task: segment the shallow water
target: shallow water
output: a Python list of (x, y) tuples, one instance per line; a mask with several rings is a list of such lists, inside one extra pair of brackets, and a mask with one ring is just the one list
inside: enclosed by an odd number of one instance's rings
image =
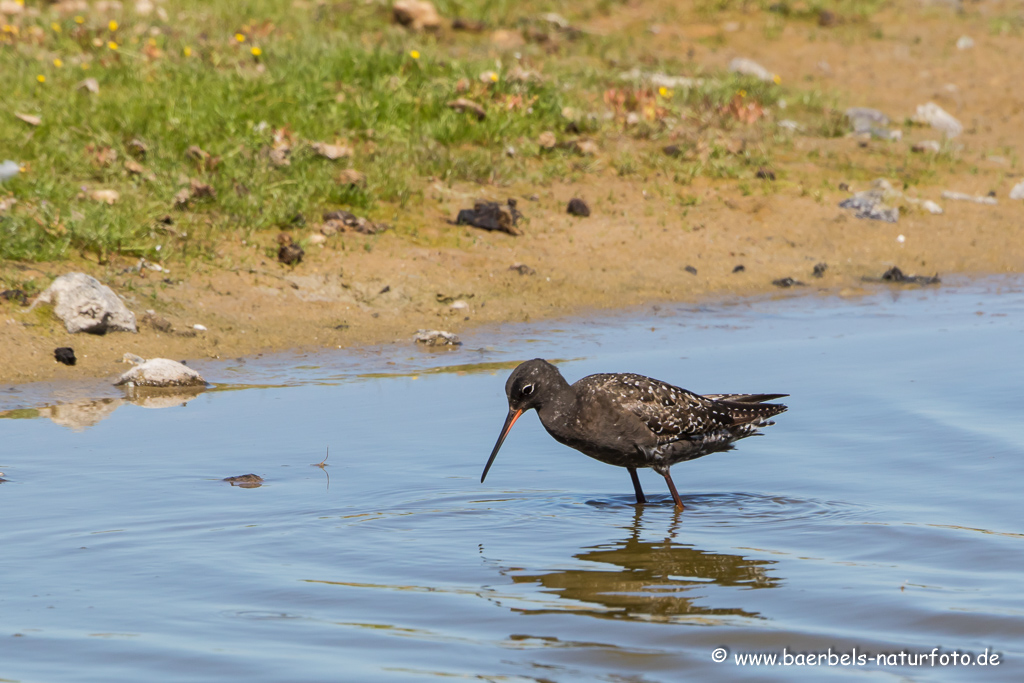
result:
[[(854, 302), (811, 297), (696, 308), (667, 306), (629, 315), (496, 329), (470, 336), (459, 352), (427, 354), (399, 344), (352, 353), (278, 356), (198, 365), (217, 387), (177, 407), (147, 410), (106, 385), (0, 387), (0, 413), (1, 419), (0, 483), (0, 681), (407, 681), (458, 678), (510, 681), (830, 680), (837, 679), (1016, 681), (1024, 679), (1024, 502), (1024, 441), (1019, 414), (1024, 372), (1024, 281), (998, 280), (932, 290), (886, 290)], [(737, 450), (678, 465), (672, 472), (688, 509), (677, 514), (658, 475), (640, 473), (652, 505), (636, 507), (628, 475), (556, 444), (531, 412), (517, 423), (483, 486), (478, 479), (507, 409), (502, 385), (515, 361), (536, 356), (557, 359), (569, 381), (599, 371), (637, 371), (701, 392), (787, 392), (789, 409), (763, 437), (741, 441)], [(996, 652), (995, 666), (896, 665), (741, 666), (735, 658), (747, 653), (926, 654), (943, 654)], [(252, 472), (266, 478), (259, 488), (232, 487), (220, 479)], [(715, 648), (727, 648), (726, 662), (712, 661)]]

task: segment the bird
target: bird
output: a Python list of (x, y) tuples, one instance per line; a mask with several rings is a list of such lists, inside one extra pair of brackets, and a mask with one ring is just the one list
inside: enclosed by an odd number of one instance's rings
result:
[(649, 467), (664, 477), (676, 507), (681, 510), (685, 508), (670, 474), (671, 465), (734, 448), (734, 441), (759, 434), (759, 429), (775, 423), (768, 418), (788, 410), (786, 405), (765, 402), (789, 396), (785, 394), (716, 394), (700, 395), (662, 381), (631, 373), (606, 373), (589, 375), (570, 385), (556, 366), (540, 358), (522, 362), (511, 373), (505, 385), (509, 411), (481, 477), (483, 483), (502, 445), (516, 421), (528, 410), (535, 409), (543, 426), (555, 440), (601, 462), (626, 468), (630, 474), (638, 505), (647, 504), (636, 470)]

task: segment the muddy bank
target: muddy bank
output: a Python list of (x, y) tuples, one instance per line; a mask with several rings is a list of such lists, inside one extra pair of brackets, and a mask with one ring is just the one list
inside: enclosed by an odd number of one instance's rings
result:
[[(845, 192), (816, 199), (792, 191), (752, 197), (721, 187), (690, 188), (701, 195), (700, 205), (683, 209), (662, 198), (645, 195), (645, 184), (611, 177), (587, 187), (593, 214), (585, 219), (565, 214), (565, 206), (581, 187), (555, 186), (524, 206), (524, 235), (517, 237), (444, 223), (465, 200), (462, 194), (434, 188), (436, 204), (422, 213), (418, 240), (393, 234), (336, 236), (321, 246), (310, 246), (302, 263), (286, 267), (268, 254), (270, 244), (227, 243), (216, 261), (172, 268), (171, 274), (131, 270), (129, 262), (100, 265), (81, 262), (49, 266), (6, 264), (7, 272), (45, 284), (57, 273), (83, 268), (115, 289), (139, 318), (139, 333), (71, 334), (45, 309), (30, 311), (15, 301), (0, 302), (0, 382), (9, 383), (116, 375), (124, 371), (123, 353), (179, 359), (224, 358), (290, 348), (339, 348), (392, 341), (413, 347), (412, 336), (420, 328), (439, 328), (457, 333), (482, 324), (543, 319), (589, 309), (609, 309), (659, 301), (686, 301), (798, 290), (857, 294), (865, 277), (877, 277), (894, 264), (907, 273), (937, 274), (1018, 272), (1023, 265), (1017, 246), (1024, 235), (1017, 204), (980, 205), (947, 201), (944, 215), (910, 214), (894, 224), (860, 219), (838, 205)], [(79, 361), (72, 367), (55, 362), (54, 348), (73, 347)], [(786, 277), (805, 283), (786, 290), (772, 283)], [(432, 246), (444, 235), (457, 244)], [(818, 263), (828, 264), (819, 278), (812, 273)], [(511, 188), (507, 196), (526, 195)]]

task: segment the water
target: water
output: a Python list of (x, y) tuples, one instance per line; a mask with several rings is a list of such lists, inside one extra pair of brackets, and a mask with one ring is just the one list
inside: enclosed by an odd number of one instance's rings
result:
[[(102, 384), (0, 388), (0, 417), (2, 435), (0, 501), (0, 681), (422, 681), (454, 678), (511, 681), (833, 680), (1016, 681), (1024, 679), (1024, 502), (1020, 387), (1024, 382), (1024, 281), (1003, 279), (934, 290), (898, 290), (851, 301), (811, 297), (697, 308), (681, 306), (586, 321), (502, 328), (470, 336), (461, 351), (437, 354), (394, 345), (352, 353), (273, 357), (206, 364), (200, 368), (219, 386), (177, 407), (150, 409), (124, 401), (120, 391)], [(651, 504), (636, 508), (628, 475), (556, 444), (530, 412), (514, 427), (484, 485), (478, 479), (506, 412), (503, 383), (515, 361), (536, 356), (556, 359), (570, 381), (595, 371), (636, 371), (701, 392), (788, 392), (790, 409), (763, 436), (672, 470), (688, 509), (676, 513), (660, 476), (640, 473)], [(905, 665), (740, 666), (734, 658), (749, 653), (913, 656), (996, 653), (995, 666)], [(266, 478), (259, 488), (234, 488), (220, 479), (252, 472)], [(715, 648), (727, 648), (726, 662), (712, 661)]]

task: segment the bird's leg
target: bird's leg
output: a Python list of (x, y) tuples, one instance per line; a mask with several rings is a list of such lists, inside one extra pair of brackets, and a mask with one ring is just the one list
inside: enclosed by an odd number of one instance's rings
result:
[(642, 490), (636, 470), (634, 467), (627, 467), (634, 487), (637, 505), (642, 505), (646, 503), (646, 499)]
[(659, 473), (664, 477), (668, 485), (671, 494), (675, 503), (675, 506), (680, 510), (685, 509), (674, 483), (670, 475), (669, 468), (665, 467), (663, 471), (659, 469)]

